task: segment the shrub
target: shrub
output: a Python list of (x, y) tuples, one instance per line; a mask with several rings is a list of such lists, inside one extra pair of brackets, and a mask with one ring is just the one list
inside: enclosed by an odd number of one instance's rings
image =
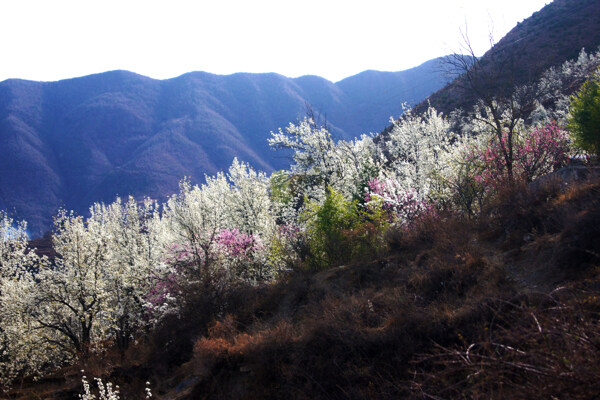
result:
[(304, 216), (312, 259), (309, 263), (314, 268), (318, 269), (329, 266), (339, 265), (349, 260), (351, 249), (345, 237), (344, 232), (355, 227), (359, 221), (359, 213), (357, 201), (348, 201), (339, 193), (329, 186), (326, 191), (324, 203), (309, 202)]
[(582, 149), (591, 153), (596, 154), (600, 153), (600, 72), (596, 72), (589, 80), (584, 83), (582, 87), (573, 97), (571, 104), (571, 115), (569, 119), (568, 126), (572, 134), (575, 144)]
[[(532, 130), (517, 138), (513, 138), (512, 153), (510, 157), (512, 161), (513, 177), (516, 181), (528, 183), (552, 171), (566, 161), (569, 145), (567, 132), (555, 123), (550, 123)], [(507, 158), (503, 153), (508, 146), (503, 142), (510, 140), (507, 135), (503, 135), (500, 142), (495, 137), (486, 144), (474, 146), (466, 156), (466, 162), (476, 166), (473, 178), (487, 188), (497, 188), (508, 182), (511, 178), (508, 174)]]

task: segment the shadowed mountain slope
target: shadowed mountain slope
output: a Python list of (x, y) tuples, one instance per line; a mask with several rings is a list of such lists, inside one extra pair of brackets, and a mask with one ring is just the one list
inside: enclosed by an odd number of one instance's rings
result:
[[(480, 59), (480, 65), (486, 66), (487, 70), (500, 71), (489, 74), (495, 77), (494, 88), (499, 92), (506, 88), (536, 81), (547, 68), (560, 65), (568, 60), (576, 58), (583, 47), (589, 52), (596, 50), (600, 44), (600, 2), (596, 0), (555, 0), (518, 24)], [(438, 110), (447, 114), (457, 108), (468, 110), (475, 104), (476, 99), (472, 92), (463, 88), (463, 83), (459, 77), (426, 99)], [(424, 110), (427, 106), (427, 100), (416, 106), (416, 110)]]
[(0, 208), (28, 221), (32, 233), (37, 236), (50, 228), (52, 217), (60, 206), (84, 213), (93, 201), (112, 201), (116, 195), (149, 196), (160, 199), (174, 192), (183, 176), (191, 176), (193, 181), (200, 182), (206, 174), (213, 174), (228, 167), (235, 156), (267, 172), (286, 167), (290, 161), (268, 148), (267, 139), (273, 131), (302, 116), (308, 103), (327, 118), (337, 138), (352, 138), (363, 133), (376, 132), (385, 127), (390, 117), (401, 114), (403, 102), (416, 103), (444, 84), (444, 78), (436, 67), (437, 59), (403, 72), (386, 72), (368, 71), (335, 83), (316, 76), (305, 76), (293, 79), (272, 73), (260, 74), (239, 73), (225, 76), (195, 71), (169, 80), (156, 80), (125, 71), (115, 71), (55, 82), (36, 82), (12, 79), (0, 83)]

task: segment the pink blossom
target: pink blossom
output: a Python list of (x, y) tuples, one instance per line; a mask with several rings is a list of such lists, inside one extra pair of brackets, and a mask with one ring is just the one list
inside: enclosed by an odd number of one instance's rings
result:
[[(552, 171), (567, 161), (568, 147), (568, 133), (554, 122), (535, 129), (522, 138), (510, 137), (508, 132), (504, 132), (500, 140), (494, 139), (485, 147), (472, 149), (466, 153), (465, 161), (475, 167), (472, 173), (473, 180), (487, 188), (497, 188), (505, 184), (509, 179), (509, 162), (512, 169), (512, 178), (526, 182), (530, 182), (539, 177)], [(512, 149), (510, 145), (512, 138)], [(510, 152), (512, 150), (512, 159)]]
[(230, 256), (236, 257), (243, 256), (248, 257), (252, 253), (261, 249), (262, 245), (259, 239), (254, 235), (241, 232), (235, 228), (233, 229), (224, 229), (215, 238), (217, 243), (224, 248), (225, 252)]

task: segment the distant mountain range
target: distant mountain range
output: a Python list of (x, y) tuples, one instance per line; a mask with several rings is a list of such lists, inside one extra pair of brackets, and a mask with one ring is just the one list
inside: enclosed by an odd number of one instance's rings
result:
[(28, 220), (31, 234), (38, 236), (51, 227), (52, 217), (61, 206), (84, 214), (92, 202), (99, 201), (111, 202), (117, 195), (149, 196), (161, 199), (177, 190), (177, 184), (185, 175), (200, 183), (204, 176), (228, 168), (234, 156), (251, 163), (254, 167), (268, 172), (287, 167), (290, 161), (268, 148), (267, 139), (271, 132), (303, 116), (307, 104), (326, 117), (333, 134), (340, 138), (352, 138), (363, 133), (378, 132), (402, 112), (402, 103), (416, 104), (447, 83), (436, 58), (410, 70), (398, 72), (366, 71), (335, 83), (316, 76), (305, 76), (293, 79), (276, 74), (255, 74), (241, 73), (224, 76), (201, 72), (192, 72), (173, 79), (157, 80), (125, 71), (115, 71), (55, 82), (37, 82), (12, 79), (0, 82), (0, 207), (18, 218)]

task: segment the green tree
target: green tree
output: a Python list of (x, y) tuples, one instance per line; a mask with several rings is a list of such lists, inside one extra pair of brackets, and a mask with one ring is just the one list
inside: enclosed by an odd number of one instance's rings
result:
[(351, 259), (352, 249), (347, 234), (352, 229), (359, 223), (358, 201), (347, 201), (343, 195), (329, 186), (326, 190), (325, 200), (320, 204), (313, 200), (307, 202), (307, 207), (303, 215), (306, 226), (312, 258), (309, 262), (312, 268), (319, 269), (326, 268), (345, 263)]
[(578, 92), (573, 97), (571, 103), (571, 115), (568, 123), (568, 127), (573, 137), (574, 143), (582, 149), (591, 153), (596, 154), (600, 154), (600, 69), (591, 78), (586, 81)]

